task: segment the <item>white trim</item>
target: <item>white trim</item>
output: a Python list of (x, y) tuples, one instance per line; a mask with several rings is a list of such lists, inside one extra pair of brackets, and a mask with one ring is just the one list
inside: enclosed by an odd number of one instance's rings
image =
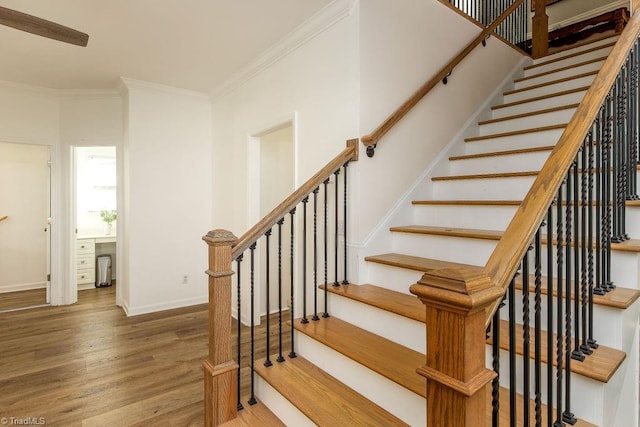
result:
[(355, 4), (355, 0), (334, 0), (314, 15), (301, 24), (284, 38), (261, 54), (224, 82), (210, 92), (211, 98), (216, 99), (238, 88), (250, 79), (311, 40), (351, 14)]
[(34, 283), (28, 283), (8, 285), (0, 287), (0, 294), (5, 293), (11, 292), (15, 292), (39, 289), (46, 288), (47, 282), (36, 282)]
[[(161, 91), (173, 94), (198, 98), (209, 101), (210, 99), (208, 94), (196, 91), (178, 88), (176, 87), (145, 81), (139, 80), (127, 77), (121, 76), (120, 80), (127, 88), (150, 89), (157, 91)], [(118, 93), (122, 92), (118, 89)]]
[(122, 307), (127, 316), (133, 316), (167, 310), (191, 306), (209, 303), (208, 302), (208, 295), (202, 295), (202, 296), (183, 299), (161, 303), (145, 305), (136, 307), (132, 307), (123, 302)]

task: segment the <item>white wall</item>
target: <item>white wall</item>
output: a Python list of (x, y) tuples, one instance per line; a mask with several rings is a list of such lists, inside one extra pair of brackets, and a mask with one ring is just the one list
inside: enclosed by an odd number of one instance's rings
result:
[[(126, 258), (123, 277), (119, 277), (118, 286), (123, 286), (123, 308), (131, 315), (205, 302), (207, 298), (206, 276), (203, 272), (207, 265), (207, 248), (201, 238), (211, 228), (212, 208), (212, 182), (211, 109), (208, 97), (198, 94), (131, 80), (123, 79), (126, 90), (126, 106), (124, 156), (124, 200), (125, 210), (119, 218), (118, 232), (127, 236), (121, 242)], [(188, 275), (188, 283), (183, 285), (183, 275)]]
[[(494, 38), (490, 38), (486, 47), (478, 47), (454, 70), (447, 85), (439, 84), (393, 129), (382, 139), (372, 159), (364, 157), (353, 166), (355, 188), (351, 191), (353, 204), (349, 241), (356, 244), (364, 244), (372, 232), (397, 201), (419, 177), (520, 60), (523, 56)], [(368, 134), (424, 83), (435, 74), (479, 33), (480, 29), (439, 2), (367, 0), (360, 3), (360, 66), (361, 70), (360, 135)]]
[(597, 16), (608, 11), (623, 7), (629, 8), (629, 0), (563, 0), (547, 7), (547, 14), (549, 17), (549, 29), (554, 30), (572, 23), (579, 22), (593, 16)]

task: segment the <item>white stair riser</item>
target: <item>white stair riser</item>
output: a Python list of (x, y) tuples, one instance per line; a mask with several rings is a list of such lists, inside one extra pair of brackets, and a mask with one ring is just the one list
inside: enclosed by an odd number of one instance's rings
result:
[(564, 81), (558, 83), (547, 85), (540, 87), (509, 94), (503, 97), (503, 103), (509, 103), (523, 100), (535, 97), (543, 96), (559, 92), (589, 86), (593, 81), (596, 75), (587, 76)]
[(425, 235), (397, 232), (393, 234), (393, 252), (454, 262), (480, 266), (484, 266), (495, 247), (496, 241), (492, 240), (476, 239), (470, 239), (459, 237)]
[(415, 224), (426, 225), (438, 224), (438, 226), (464, 228), (485, 228), (495, 230), (505, 230), (518, 206), (476, 206), (464, 205), (460, 206), (454, 205), (416, 205), (413, 207)]
[(296, 332), (296, 340), (298, 344), (298, 351), (300, 355), (362, 395), (410, 425), (426, 425), (426, 410), (419, 411), (415, 408), (427, 408), (425, 399), (390, 380), (380, 375), (300, 332)]
[(466, 159), (450, 161), (450, 173), (453, 175), (466, 175), (488, 173), (496, 173), (515, 172), (527, 170), (540, 170), (547, 159), (551, 151), (531, 152), (527, 153)]
[(500, 133), (509, 132), (560, 124), (564, 124), (569, 122), (573, 116), (575, 109), (565, 109), (563, 110), (529, 116), (524, 118), (520, 118), (479, 125), (478, 131), (480, 136), (490, 135)]
[(560, 68), (595, 59), (606, 57), (614, 47), (602, 47), (602, 48), (591, 52), (587, 52), (581, 55), (573, 57), (532, 68), (524, 70), (524, 77), (529, 77), (529, 76), (554, 70)]
[(433, 181), (433, 193), (434, 199), (449, 200), (497, 200), (501, 199), (512, 200), (522, 200), (529, 190), (536, 176), (526, 176), (524, 177), (517, 177), (468, 179), (437, 181)]
[[(329, 314), (375, 334), (422, 353), (426, 353), (426, 335), (424, 323), (401, 316), (336, 294), (331, 294), (329, 297)], [(407, 290), (409, 285), (416, 282), (406, 284)]]
[(500, 137), (482, 140), (467, 142), (465, 144), (465, 154), (477, 154), (491, 152), (530, 148), (544, 146), (555, 145), (564, 131), (564, 127), (559, 129), (549, 130), (518, 135)]
[[(572, 373), (571, 378), (571, 388), (572, 392), (571, 405), (571, 411), (581, 419), (602, 426), (605, 418), (603, 408), (604, 397), (607, 389), (607, 385), (598, 381)], [(500, 383), (502, 387), (509, 388), (509, 353), (505, 350), (500, 350)], [(516, 356), (516, 369), (518, 381), (516, 389), (518, 393), (523, 393), (523, 364), (521, 356)], [(547, 365), (545, 362), (542, 366), (541, 388), (543, 404), (547, 404)], [(530, 362), (530, 370), (531, 398), (534, 399), (534, 364), (532, 359)], [(486, 345), (486, 354), (487, 368), (492, 369), (491, 364), (492, 360), (491, 351), (491, 345)], [(552, 406), (555, 407), (556, 395), (556, 371), (554, 368), (553, 373), (553, 398)], [(563, 403), (564, 401), (564, 389), (565, 379), (563, 376)]]
[(422, 272), (409, 269), (402, 268), (376, 263), (369, 261), (367, 270), (368, 276), (365, 283), (370, 283), (389, 289), (406, 294), (410, 294), (409, 287), (419, 281), (423, 274)]
[(514, 115), (527, 113), (531, 111), (535, 111), (579, 103), (583, 98), (586, 91), (582, 91), (573, 93), (551, 97), (535, 101), (528, 102), (507, 107), (494, 109), (492, 111), (492, 118), (495, 119)]
[(601, 61), (593, 62), (558, 71), (555, 72), (534, 77), (514, 83), (514, 89), (519, 89), (521, 88), (548, 82), (569, 77), (588, 72), (599, 70), (604, 62), (602, 59)]
[(560, 58), (576, 53), (585, 51), (593, 48), (598, 46), (602, 46), (613, 42), (617, 40), (617, 35), (616, 37), (612, 37), (601, 40), (574, 48), (574, 49), (565, 50), (557, 53), (533, 60), (532, 64), (537, 64)]
[(626, 214), (627, 218), (626, 221), (626, 231), (630, 237), (635, 238), (640, 238), (640, 206), (627, 206), (626, 210)]
[(256, 395), (263, 404), (287, 426), (314, 427), (317, 426), (288, 400), (283, 396), (259, 375), (254, 374), (256, 379)]

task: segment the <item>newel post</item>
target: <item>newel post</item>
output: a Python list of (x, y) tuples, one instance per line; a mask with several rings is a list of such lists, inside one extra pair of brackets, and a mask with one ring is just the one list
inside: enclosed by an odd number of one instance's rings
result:
[(496, 373), (485, 368), (485, 309), (503, 294), (501, 289), (492, 286), (490, 280), (481, 270), (459, 269), (452, 268), (425, 273), (419, 282), (411, 286), (411, 292), (420, 298), (426, 308), (426, 365), (417, 369), (418, 373), (427, 378), (427, 423), (429, 427), (446, 426), (467, 427), (484, 425), (489, 402), (486, 385), (495, 377)]
[(238, 240), (231, 232), (224, 230), (212, 230), (203, 239), (208, 245), (208, 267), (209, 317), (209, 358), (203, 362), (204, 374), (204, 384), (205, 426), (217, 426), (237, 417), (237, 375), (238, 365), (232, 358), (231, 335), (231, 277), (234, 273), (231, 268), (232, 262), (232, 245)]
[(546, 12), (546, 6), (547, 0), (534, 0), (535, 7), (534, 12), (535, 14), (532, 19), (532, 54), (533, 58), (539, 58), (548, 54), (548, 40), (549, 36), (548, 25), (548, 16)]

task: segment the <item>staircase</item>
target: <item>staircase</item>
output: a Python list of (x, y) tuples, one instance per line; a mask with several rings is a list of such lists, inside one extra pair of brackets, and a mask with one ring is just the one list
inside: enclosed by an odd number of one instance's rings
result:
[[(452, 267), (480, 268), (484, 266), (501, 236), (614, 44), (615, 38), (604, 37), (534, 61), (523, 68), (503, 94), (502, 99), (481, 115), (477, 125), (469, 129), (468, 136), (455, 147), (447, 161), (449, 174), (431, 177), (420, 193), (431, 193), (431, 198), (415, 200), (405, 208), (411, 210), (412, 224), (398, 224), (387, 230), (388, 253), (366, 255), (366, 274), (359, 275), (372, 284), (327, 285), (329, 317), (308, 321), (294, 320), (296, 351), (295, 357), (269, 367), (256, 363), (256, 396), (287, 425), (413, 425), (425, 425), (426, 380), (415, 372), (425, 361), (425, 309), (419, 299), (409, 293), (409, 286), (419, 281), (424, 272)], [(638, 417), (638, 300), (640, 283), (640, 202), (631, 201), (627, 203), (627, 232), (632, 239), (612, 245), (612, 278), (617, 287), (606, 295), (594, 297), (595, 335), (600, 345), (585, 361), (571, 363), (571, 409), (579, 419), (576, 425), (636, 425)], [(509, 387), (509, 374), (503, 371), (507, 365), (509, 341), (506, 335), (501, 340), (501, 387)], [(500, 398), (501, 413), (509, 408), (508, 391), (502, 390)], [(518, 312), (522, 313), (523, 279), (518, 279)], [(522, 327), (518, 327), (516, 352), (522, 355)], [(491, 368), (491, 341), (487, 339), (487, 367)], [(525, 403), (519, 397), (517, 413), (523, 416)], [(533, 401), (528, 415), (534, 420)], [(543, 403), (553, 406), (543, 393)], [(543, 358), (543, 371), (549, 361)], [(516, 389), (523, 394), (521, 382)], [(507, 325), (500, 330), (506, 334)]]

